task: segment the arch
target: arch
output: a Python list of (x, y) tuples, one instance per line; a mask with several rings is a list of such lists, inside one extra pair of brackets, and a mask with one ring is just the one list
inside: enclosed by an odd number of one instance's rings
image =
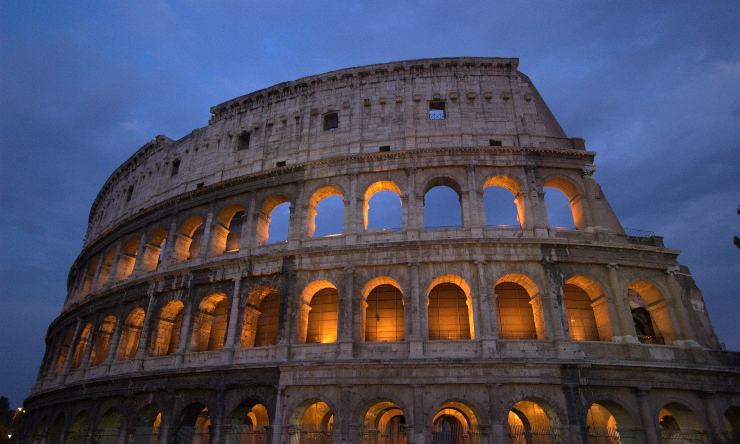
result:
[(110, 351), (112, 337), (117, 323), (117, 317), (111, 314), (105, 316), (98, 327), (98, 330), (94, 338), (90, 359), (90, 365), (98, 365), (106, 361)]
[(251, 291), (247, 297), (247, 305), (244, 310), (241, 338), (241, 345), (247, 347), (276, 345), (278, 340), (280, 323), (279, 322), (280, 302), (279, 293), (274, 287), (267, 285), (259, 285)]
[[(509, 176), (497, 175), (487, 179), (483, 186), (484, 194), (484, 200), (486, 203), (486, 225), (491, 226), (508, 225), (509, 215), (505, 214), (503, 220), (498, 218), (493, 214), (490, 215), (493, 219), (489, 219), (489, 209), (488, 206), (491, 199), (487, 199), (486, 192), (489, 188), (494, 187), (504, 189), (510, 192), (513, 198), (514, 210), (514, 214), (517, 224), (520, 228), (524, 228), (526, 223), (526, 214), (524, 201), (524, 197), (521, 186), (517, 180)], [(495, 208), (503, 208), (505, 203), (496, 199)]]
[(148, 404), (138, 411), (134, 419), (134, 423), (133, 442), (139, 444), (157, 444), (162, 421), (162, 414), (155, 404)]
[(437, 408), (432, 416), (432, 442), (441, 442), (455, 444), (475, 444), (480, 443), (479, 422), (478, 416), (472, 407), (465, 402), (456, 400), (451, 400), (443, 403)]
[(78, 339), (75, 347), (72, 361), (71, 366), (72, 369), (76, 369), (82, 364), (83, 356), (87, 347), (90, 337), (92, 330), (92, 323), (88, 322), (81, 331), (80, 335)]
[[(317, 279), (305, 286), (300, 296), (297, 335), (298, 343), (312, 343), (335, 342), (337, 335), (337, 317), (338, 313), (337, 292), (337, 287), (329, 281), (324, 279)], [(323, 291), (321, 299), (315, 300), (315, 296)], [(323, 290), (333, 290), (333, 297), (331, 292)], [(335, 311), (332, 316), (332, 307)], [(321, 311), (317, 310), (319, 306)]]
[(181, 417), (176, 430), (176, 444), (208, 444), (211, 442), (212, 428), (212, 420), (208, 409), (203, 403), (192, 403), (185, 407), (182, 412)]
[(464, 279), (455, 275), (443, 275), (433, 279), (428, 288), (428, 332), (430, 340), (464, 340), (475, 339), (471, 294), (470, 287)]
[(290, 442), (297, 442), (300, 444), (330, 444), (332, 441), (332, 436), (334, 420), (334, 415), (333, 410), (328, 403), (317, 399), (311, 399), (303, 402), (297, 407), (292, 416), (290, 423), (296, 428), (292, 433), (299, 436), (291, 436)]
[(65, 443), (70, 444), (86, 444), (89, 427), (89, 417), (86, 411), (82, 411), (77, 414), (70, 426)]
[(261, 403), (254, 401), (246, 401), (235, 408), (230, 416), (227, 427), (226, 440), (226, 444), (261, 444), (265, 442), (266, 436), (266, 429), (270, 424), (267, 408)]
[[(438, 177), (430, 180), (426, 185), (424, 189), (423, 202), (423, 219), (425, 228), (443, 228), (462, 227), (464, 224), (462, 206), (462, 193), (461, 188), (457, 182), (453, 179), (448, 177)], [(456, 195), (456, 201), (452, 194)]]
[(645, 279), (637, 279), (630, 283), (627, 294), (635, 328), (640, 342), (655, 344), (671, 344), (676, 336), (667, 302), (660, 290), (651, 282)]
[(692, 410), (679, 402), (670, 402), (662, 407), (658, 413), (659, 427), (660, 432), (663, 442), (708, 442), (708, 438), (705, 433), (703, 425)]
[(727, 442), (740, 442), (740, 406), (729, 406), (723, 414), (722, 433)]
[(60, 344), (58, 349), (54, 372), (57, 374), (61, 374), (63, 372), (65, 363), (68, 355), (72, 347), (72, 343), (74, 338), (74, 327), (68, 327), (64, 336), (63, 340)]
[[(316, 220), (318, 214), (318, 207), (321, 202), (333, 196), (338, 196), (343, 199), (344, 195), (343, 190), (339, 187), (335, 185), (327, 185), (319, 188), (314, 192), (308, 202), (306, 219), (307, 223), (306, 233), (308, 237), (314, 237), (317, 231)], [(321, 235), (337, 234), (341, 234), (342, 230), (338, 233), (325, 233)], [(320, 232), (323, 230), (317, 230)]]
[(49, 429), (46, 442), (49, 444), (61, 444), (64, 432), (65, 416), (63, 412), (59, 412), (56, 417), (54, 421), (51, 425)]
[(162, 261), (168, 234), (166, 229), (161, 227), (153, 230), (149, 235), (144, 246), (141, 269), (146, 272), (156, 271), (159, 265)]
[(242, 229), (246, 218), (246, 212), (245, 208), (237, 204), (231, 204), (222, 209), (218, 214), (216, 221), (211, 228), (211, 248), (210, 253), (214, 255), (237, 252), (240, 250)]
[(611, 401), (599, 401), (591, 404), (586, 414), (587, 438), (588, 444), (630, 444), (637, 443), (637, 437), (634, 432), (634, 427), (631, 417), (622, 406), (615, 402)]
[(581, 275), (569, 277), (564, 283), (563, 288), (564, 302), (571, 339), (578, 341), (610, 341), (612, 337), (612, 326), (607, 298), (601, 286), (592, 278)]
[(539, 289), (532, 279), (524, 274), (516, 273), (509, 273), (499, 278), (495, 285), (496, 303), (499, 322), (499, 334), (502, 339), (522, 340), (527, 339), (545, 339), (545, 333), (544, 318)]
[(98, 444), (116, 444), (118, 443), (121, 430), (121, 422), (122, 416), (119, 410), (115, 408), (110, 408), (100, 419), (97, 423), (94, 435), (94, 442)]
[(97, 280), (96, 286), (101, 287), (107, 284), (109, 281), (116, 253), (116, 249), (113, 247), (109, 247), (106, 251), (103, 256), (103, 261), (101, 265)]
[(367, 283), (363, 292), (363, 315), (362, 320), (364, 339), (367, 342), (404, 341), (404, 306), (403, 295), (397, 282), (391, 278), (385, 277), (372, 279), (377, 282), (369, 291)]
[(156, 319), (153, 332), (151, 346), (151, 354), (154, 356), (165, 356), (176, 352), (180, 343), (180, 339), (184, 309), (184, 303), (178, 300), (171, 300), (160, 309), (158, 318)]
[(361, 431), (362, 430), (363, 443), (368, 444), (403, 444), (407, 442), (406, 431), (406, 414), (402, 406), (391, 400), (377, 400), (366, 408), (362, 417)]
[(195, 352), (220, 350), (224, 345), (228, 319), (229, 303), (229, 299), (227, 295), (223, 293), (214, 293), (204, 298), (203, 298), (199, 305), (197, 313), (194, 318), (191, 345), (191, 350)]
[(395, 228), (399, 228), (403, 225), (402, 220), (401, 208), (402, 204), (401, 198), (402, 194), (400, 189), (392, 180), (382, 180), (371, 183), (365, 191), (363, 198), (363, 226), (366, 231), (370, 226), (370, 211), (372, 207), (371, 201), (376, 194), (383, 192), (395, 193), (397, 195), (399, 204), (397, 221), (400, 222), (397, 224), (383, 224), (384, 226), (376, 227), (382, 229)]
[(203, 238), (204, 226), (204, 218), (200, 215), (195, 214), (189, 217), (182, 223), (177, 231), (174, 247), (172, 253), (173, 261), (184, 261), (194, 259), (199, 257)]
[(47, 443), (49, 440), (48, 435), (50, 422), (48, 416), (44, 415), (43, 417), (35, 419), (31, 434), (30, 435), (30, 442), (34, 444), (38, 444), (44, 442), (45, 438)]
[(526, 399), (517, 402), (512, 406), (508, 413), (507, 418), (508, 430), (511, 444), (527, 444), (535, 442), (539, 444), (553, 444), (559, 442), (559, 421), (553, 410), (543, 401)]
[(122, 280), (131, 276), (135, 268), (139, 249), (140, 240), (138, 237), (134, 237), (125, 242), (119, 256), (116, 274), (117, 274), (117, 280)]
[(85, 295), (91, 292), (93, 288), (93, 283), (95, 275), (97, 270), (100, 258), (99, 256), (95, 256), (88, 261), (88, 262), (83, 275), (82, 283), (80, 287), (80, 295)]
[(116, 359), (120, 361), (126, 361), (134, 358), (138, 348), (145, 316), (145, 312), (142, 308), (138, 307), (131, 310), (126, 317), (121, 327), (121, 331)]
[[(287, 196), (279, 194), (267, 197), (262, 203), (257, 215), (256, 242), (257, 246), (287, 240), (287, 230), (284, 240), (282, 237), (278, 239), (271, 235), (271, 229), (273, 213), (279, 205), (289, 204), (289, 200)], [(286, 220), (284, 222), (286, 227), (289, 225), (290, 211), (285, 214), (280, 214), (281, 218)]]
[[(586, 219), (582, 201), (582, 194), (573, 182), (568, 179), (560, 177), (554, 177), (544, 182), (543, 188), (551, 188), (556, 190), (563, 194), (567, 199), (573, 223), (576, 229), (584, 229), (586, 226)], [(548, 208), (548, 222), (556, 219), (551, 217), (551, 208)], [(552, 226), (552, 222), (549, 224)]]

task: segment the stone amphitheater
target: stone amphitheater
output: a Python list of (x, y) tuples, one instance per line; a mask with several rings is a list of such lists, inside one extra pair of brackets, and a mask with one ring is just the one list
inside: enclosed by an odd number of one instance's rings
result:
[[(48, 328), (44, 358), (30, 397), (20, 443), (133, 443), (366, 444), (721, 443), (740, 442), (740, 354), (722, 350), (710, 323), (701, 294), (687, 268), (677, 262), (679, 251), (665, 247), (661, 236), (624, 230), (594, 177), (594, 155), (580, 138), (568, 138), (515, 58), (445, 58), (396, 62), (340, 70), (275, 85), (213, 106), (209, 123), (176, 141), (160, 135), (139, 149), (109, 177), (92, 205), (83, 249), (70, 269), (64, 309)], [(426, 219), (428, 194), (440, 188), (457, 196), (442, 212), (458, 216), (458, 226), (434, 226)], [(494, 224), (487, 217), (485, 194), (492, 189), (504, 190), (515, 225)], [(563, 193), (573, 227), (560, 229), (549, 224), (545, 193)], [(323, 236), (319, 224), (323, 201), (339, 200), (341, 232)], [(398, 208), (398, 224), (385, 226), (377, 220), (379, 195)], [(287, 225), (287, 235), (276, 235), (278, 222)]]

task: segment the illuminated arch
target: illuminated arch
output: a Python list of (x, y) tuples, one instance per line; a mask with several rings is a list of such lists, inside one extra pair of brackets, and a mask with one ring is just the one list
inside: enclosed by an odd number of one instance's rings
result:
[(517, 220), (521, 228), (524, 228), (526, 224), (526, 213), (524, 201), (524, 197), (520, 183), (515, 179), (509, 176), (497, 175), (487, 179), (483, 186), (484, 191), (490, 187), (499, 187), (508, 190), (512, 195), (516, 210)]
[(525, 399), (515, 403), (510, 409), (507, 415), (507, 422), (509, 431), (509, 435), (513, 444), (525, 444), (531, 442), (535, 437), (538, 444), (554, 444), (560, 442), (559, 435), (559, 420), (553, 409), (546, 403), (540, 400), (532, 399)]
[(178, 300), (171, 300), (159, 310), (159, 315), (154, 324), (151, 346), (151, 354), (154, 356), (165, 356), (176, 352), (179, 346), (182, 327), (184, 308), (183, 302)]
[(290, 424), (296, 427), (298, 436), (296, 442), (303, 444), (316, 443), (330, 443), (332, 436), (334, 420), (334, 415), (332, 407), (325, 401), (317, 399), (311, 399), (302, 402), (295, 410), (291, 417)]
[(312, 282), (305, 287), (301, 294), (301, 305), (299, 314), (298, 343), (322, 343), (335, 342), (337, 338), (338, 316), (338, 294), (336, 286), (327, 280), (320, 279)]
[(380, 181), (376, 181), (369, 185), (365, 191), (363, 198), (363, 226), (366, 231), (368, 229), (370, 205), (370, 202), (374, 195), (383, 191), (389, 191), (395, 193), (399, 199), (399, 203), (402, 203), (401, 200), (402, 193), (399, 187), (392, 180), (382, 180)]
[(428, 331), (430, 340), (462, 340), (475, 339), (473, 308), (470, 286), (461, 276), (449, 274), (433, 278), (427, 288), (428, 312)]
[(133, 442), (138, 443), (157, 444), (162, 421), (162, 414), (155, 404), (149, 404), (137, 411), (134, 421), (134, 431)]
[(162, 257), (167, 239), (168, 234), (166, 228), (158, 227), (151, 231), (146, 240), (142, 255), (141, 270), (147, 272), (156, 271), (163, 258)]
[(636, 437), (633, 431), (634, 425), (630, 416), (624, 408), (616, 402), (604, 400), (592, 403), (587, 412), (586, 418), (587, 434), (589, 444), (615, 444), (636, 442)]
[(404, 325), (405, 319), (403, 294), (400, 286), (396, 280), (387, 276), (379, 276), (368, 281), (363, 288), (362, 330), (364, 340), (368, 342), (399, 341), (404, 340)]
[(276, 194), (268, 197), (264, 199), (257, 214), (256, 241), (256, 245), (263, 245), (268, 243), (270, 236), (270, 231), (271, 219), (273, 211), (278, 205), (289, 203), (289, 199), (286, 195), (280, 194)]
[(610, 341), (612, 337), (612, 323), (610, 317), (607, 297), (601, 286), (595, 279), (582, 275), (575, 275), (566, 280), (563, 287), (564, 301), (571, 339), (578, 340)]
[(236, 252), (240, 250), (241, 246), (241, 235), (244, 222), (245, 222), (246, 212), (245, 208), (237, 204), (231, 204), (222, 209), (215, 218), (215, 222), (211, 228), (211, 236), (210, 255), (217, 255), (229, 252)]
[(198, 311), (194, 318), (191, 347), (193, 352), (220, 350), (224, 345), (228, 321), (229, 303), (229, 299), (227, 295), (223, 293), (213, 293), (202, 299), (198, 307)]
[(113, 247), (109, 247), (104, 254), (103, 259), (97, 281), (96, 286), (101, 287), (105, 285), (109, 282), (116, 253), (116, 249)]
[(500, 335), (502, 339), (545, 339), (545, 332), (544, 317), (539, 288), (530, 277), (519, 273), (509, 273), (499, 278), (496, 282), (495, 287), (497, 311), (499, 319)]
[(636, 279), (629, 284), (627, 295), (639, 341), (648, 343), (669, 344), (675, 340), (676, 334), (668, 304), (663, 294), (656, 285), (646, 279)]
[(117, 355), (117, 360), (124, 361), (133, 359), (136, 355), (144, 322), (145, 312), (142, 308), (138, 307), (131, 310), (124, 320), (120, 336)]
[(664, 405), (658, 413), (659, 427), (660, 432), (663, 442), (706, 442), (708, 438), (705, 433), (704, 427), (692, 409), (681, 403), (677, 402), (671, 402)]
[(335, 185), (327, 185), (319, 188), (314, 192), (308, 202), (306, 218), (307, 222), (306, 235), (309, 237), (313, 237), (316, 231), (316, 225), (317, 207), (321, 201), (332, 196), (338, 196), (342, 198), (344, 197), (344, 193), (342, 189)]
[(267, 408), (261, 403), (254, 401), (246, 401), (233, 410), (228, 420), (226, 440), (227, 444), (257, 443), (261, 443), (265, 442), (266, 436), (266, 429), (270, 424)]
[(280, 300), (278, 290), (272, 286), (266, 285), (260, 285), (250, 291), (247, 297), (246, 305), (244, 311), (241, 338), (241, 345), (247, 347), (276, 345), (279, 337), (279, 322)]
[(197, 258), (200, 254), (203, 239), (204, 225), (204, 217), (196, 214), (189, 217), (181, 224), (177, 231), (172, 256), (175, 261), (184, 261)]
[(178, 438), (178, 442), (186, 442), (192, 444), (209, 444), (211, 441), (211, 436), (212, 420), (208, 408), (203, 403), (191, 403), (182, 410), (181, 417), (176, 429), (176, 435)]
[[(428, 181), (424, 188), (423, 198), (424, 220), (424, 227), (429, 228), (444, 228), (446, 227), (435, 225), (430, 225), (427, 210), (431, 211), (431, 207), (427, 205), (427, 196), (430, 191), (435, 188), (446, 188), (452, 190), (457, 196), (457, 211), (459, 214), (459, 222), (454, 225), (456, 227), (461, 227), (465, 225), (462, 203), (462, 189), (457, 181), (449, 177), (437, 177)], [(453, 211), (450, 207), (449, 212)], [(453, 202), (447, 202), (451, 204)]]
[(376, 400), (366, 408), (362, 417), (362, 422), (361, 427), (364, 439), (363, 442), (380, 443), (402, 443), (406, 442), (405, 430), (406, 420), (406, 414), (404, 408), (396, 402), (389, 400)]
[(571, 180), (561, 177), (554, 177), (544, 182), (543, 187), (546, 188), (553, 188), (564, 194), (568, 200), (569, 205), (573, 222), (576, 229), (584, 229), (587, 225), (584, 207), (583, 204), (583, 195)]
[(454, 444), (480, 443), (479, 424), (478, 416), (472, 407), (466, 402), (455, 400), (451, 400), (443, 403), (437, 408), (432, 416), (432, 442), (445, 442)]
[(112, 336), (117, 324), (117, 317), (111, 314), (105, 316), (98, 327), (98, 331), (95, 335), (90, 358), (90, 365), (98, 365), (105, 362), (109, 354), (111, 345)]
[(87, 347), (92, 331), (92, 323), (87, 323), (84, 327), (81, 332), (76, 344), (71, 365), (71, 368), (74, 369), (78, 367), (82, 364), (83, 356)]
[(130, 277), (134, 270), (136, 264), (140, 241), (139, 237), (134, 237), (125, 242), (119, 256), (116, 275), (117, 275), (117, 280), (122, 280)]

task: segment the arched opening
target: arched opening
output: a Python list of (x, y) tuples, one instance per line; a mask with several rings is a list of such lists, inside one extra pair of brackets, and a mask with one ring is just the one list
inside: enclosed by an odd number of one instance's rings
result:
[(146, 272), (156, 271), (160, 263), (162, 262), (167, 238), (167, 231), (163, 228), (157, 228), (148, 237), (145, 245), (144, 245), (141, 269)]
[(270, 424), (267, 408), (263, 404), (252, 402), (245, 402), (238, 407), (232, 412), (227, 432), (226, 441), (227, 444), (264, 444), (266, 441), (266, 429)]
[(428, 292), (428, 331), (430, 340), (467, 340), (474, 339), (472, 316), (472, 307), (469, 287), (465, 281), (459, 277), (450, 275), (436, 278), (432, 283)]
[(542, 444), (554, 444), (560, 442), (558, 432), (559, 428), (557, 418), (552, 412), (551, 409), (544, 404), (527, 400), (523, 400), (516, 403), (509, 411), (507, 417), (508, 430), (511, 444), (529, 444), (533, 443)]
[(454, 228), (463, 226), (463, 222), (461, 198), (461, 193), (458, 184), (451, 179), (447, 178), (438, 178), (429, 182), (425, 190), (423, 201), (423, 215), (425, 228)]
[(224, 345), (226, 331), (228, 320), (229, 299), (224, 293), (215, 293), (203, 299), (199, 305), (198, 313), (195, 315), (192, 336), (191, 349), (195, 352), (220, 350)]
[(587, 413), (586, 421), (587, 429), (587, 440), (588, 444), (635, 444), (638, 442), (630, 416), (620, 405), (610, 401), (601, 401), (591, 405)]
[(277, 290), (271, 286), (263, 285), (252, 290), (249, 294), (243, 317), (241, 340), (242, 347), (255, 347), (268, 346), (277, 344), (279, 333), (279, 317), (280, 305), (279, 294)]
[(239, 252), (241, 245), (241, 238), (242, 230), (246, 216), (244, 208), (238, 205), (229, 205), (220, 212), (216, 218), (216, 222), (211, 229), (211, 254), (216, 255), (227, 253)]
[(432, 443), (438, 443), (461, 444), (476, 444), (480, 443), (480, 436), (477, 416), (471, 407), (462, 402), (456, 401), (448, 401), (441, 405), (432, 418)]
[(137, 307), (129, 312), (123, 323), (119, 343), (117, 355), (117, 360), (122, 361), (126, 361), (135, 358), (139, 343), (141, 333), (143, 326), (145, 314), (143, 309)]
[(659, 412), (658, 416), (660, 433), (664, 443), (704, 443), (709, 442), (702, 425), (692, 410), (680, 403), (672, 402), (664, 406)]
[(318, 237), (342, 234), (343, 230), (344, 210), (343, 192), (338, 186), (323, 186), (314, 192), (309, 201), (307, 211), (307, 237)]
[(183, 411), (182, 418), (177, 428), (176, 435), (176, 444), (211, 444), (212, 424), (210, 415), (208, 409), (204, 404), (199, 403), (195, 403), (187, 406)]
[(160, 311), (155, 323), (152, 337), (151, 352), (152, 356), (165, 356), (176, 352), (179, 346), (184, 309), (184, 304), (178, 300), (171, 300)]
[(579, 275), (571, 277), (565, 281), (563, 288), (564, 300), (568, 325), (571, 339), (578, 341), (610, 341), (612, 337), (612, 330), (607, 299), (600, 285), (594, 280), (588, 277)]
[(116, 408), (110, 408), (98, 422), (96, 428), (94, 436), (94, 442), (97, 444), (116, 444), (118, 443), (121, 430), (121, 414)]
[(502, 339), (519, 340), (545, 339), (545, 330), (539, 289), (529, 277), (521, 274), (507, 274), (498, 280), (495, 287), (496, 303), (499, 321), (499, 334)]
[(139, 238), (131, 238), (124, 245), (118, 260), (117, 271), (117, 279), (122, 280), (130, 277), (134, 270), (136, 263), (140, 242)]
[(74, 328), (70, 326), (67, 330), (63, 340), (60, 345), (55, 365), (55, 373), (60, 374), (63, 372), (65, 363), (68, 355), (72, 346), (73, 339), (74, 333)]
[(115, 248), (111, 247), (105, 253), (103, 257), (103, 262), (101, 266), (96, 285), (99, 287), (106, 285), (109, 281), (115, 257), (116, 252)]
[(85, 444), (87, 441), (87, 437), (89, 429), (89, 418), (87, 412), (79, 412), (70, 426), (67, 436), (66, 443), (69, 444)]
[(334, 417), (331, 407), (327, 403), (317, 400), (312, 400), (303, 402), (297, 409), (291, 420), (291, 424), (295, 427), (289, 442), (300, 444), (331, 444), (332, 440)]
[(261, 245), (269, 244), (286, 241), (288, 237), (288, 232), (290, 220), (290, 204), (286, 195), (275, 195), (265, 199), (257, 215), (256, 244)]
[(407, 442), (405, 413), (402, 407), (392, 401), (386, 400), (374, 402), (367, 410), (363, 418), (362, 427), (362, 440), (364, 444), (404, 444)]
[(89, 341), (92, 330), (92, 323), (87, 323), (82, 330), (76, 344), (71, 365), (71, 368), (74, 369), (78, 368), (81, 364)]
[(723, 416), (722, 433), (727, 442), (734, 443), (740, 442), (740, 407), (736, 406), (730, 406), (725, 412)]
[(404, 341), (404, 307), (403, 296), (397, 283), (390, 278), (386, 281), (378, 280), (376, 285), (365, 295), (364, 326), (364, 341), (369, 342)]
[(306, 343), (331, 343), (336, 342), (337, 338), (338, 318), (338, 291), (334, 288), (324, 288), (313, 295), (309, 304), (309, 310), (307, 324), (307, 328)]
[(91, 365), (98, 365), (106, 361), (110, 351), (112, 336), (117, 324), (117, 318), (113, 315), (106, 315), (103, 319), (99, 326), (93, 342), (93, 345), (90, 358)]
[(157, 444), (159, 436), (160, 429), (162, 422), (162, 415), (161, 413), (154, 404), (149, 404), (137, 412), (134, 422), (133, 443), (138, 444)]
[(93, 283), (99, 260), (98, 255), (89, 260), (85, 269), (80, 290), (80, 295), (86, 295), (92, 291)]
[(173, 260), (178, 261), (192, 260), (200, 256), (202, 246), (204, 229), (204, 220), (202, 216), (198, 215), (193, 215), (183, 222), (177, 232), (174, 247), (172, 253)]
[(640, 342), (650, 344), (671, 344), (675, 338), (675, 334), (668, 305), (660, 290), (647, 280), (640, 279), (631, 283), (628, 289), (628, 299), (637, 335)]
[(44, 442), (49, 442), (49, 438), (45, 441), (43, 441), (47, 438), (49, 423), (49, 418), (45, 416), (36, 420), (36, 424), (34, 425), (32, 434), (30, 436), (32, 444), (40, 444)]
[(486, 221), (487, 226), (504, 228), (509, 227), (524, 227), (526, 219), (523, 195), (519, 183), (511, 177), (503, 176), (495, 176), (488, 179), (484, 185), (484, 202)]
[(401, 191), (397, 185), (391, 181), (377, 181), (372, 184), (366, 189), (363, 200), (363, 225), (366, 230), (395, 230), (403, 227), (403, 221), (401, 195)]
[(52, 424), (49, 430), (46, 441), (49, 444), (62, 444), (62, 436), (64, 429), (65, 417), (63, 413), (59, 413)]
[(545, 204), (547, 211), (548, 221), (548, 225), (553, 228), (578, 229), (582, 229), (586, 227), (585, 216), (582, 201), (582, 196), (574, 184), (568, 180), (563, 178), (554, 178), (545, 182), (543, 186), (545, 193)]

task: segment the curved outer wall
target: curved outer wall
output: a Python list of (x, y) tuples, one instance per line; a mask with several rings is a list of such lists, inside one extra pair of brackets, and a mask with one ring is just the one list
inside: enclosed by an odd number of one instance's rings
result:
[[(450, 58), (399, 62), (341, 70), (280, 84), (214, 106), (209, 124), (176, 141), (159, 135), (111, 174), (92, 205), (84, 248), (71, 268), (64, 310), (48, 329), (46, 354), (29, 400), (22, 442), (140, 442), (142, 410), (148, 406), (161, 413), (155, 442), (192, 442), (185, 429), (199, 426), (191, 411), (207, 409), (211, 442), (232, 442), (239, 406), (262, 404), (269, 420), (261, 438), (275, 442), (306, 442), (306, 407), (321, 400), (331, 412), (321, 430), (338, 442), (369, 442), (376, 438), (375, 412), (402, 412), (402, 434), (409, 443), (439, 442), (443, 417), (462, 422), (467, 442), (517, 442), (516, 416), (536, 422), (521, 406), (536, 404), (547, 415), (546, 442), (595, 442), (593, 402), (608, 407), (625, 442), (670, 442), (666, 414), (707, 442), (731, 442), (733, 409), (740, 409), (738, 354), (721, 350), (689, 270), (677, 262), (678, 251), (664, 247), (660, 236), (626, 234), (593, 176), (593, 154), (581, 139), (567, 138), (530, 80), (517, 70), (517, 58)], [(461, 227), (425, 228), (425, 193), (438, 184), (452, 188), (460, 197)], [(401, 202), (402, 229), (367, 230), (366, 207), (376, 191), (393, 191)], [(493, 185), (510, 191), (517, 207), (519, 226), (488, 226), (485, 219), (484, 190)], [(370, 329), (375, 288), (397, 295), (392, 340), (376, 341)], [(317, 201), (338, 194), (345, 208), (341, 236), (313, 237)], [(549, 228), (544, 200), (545, 189), (563, 191), (570, 203), (575, 229)], [(288, 238), (283, 242), (267, 243), (273, 208), (284, 201), (290, 204)], [(531, 322), (527, 335), (518, 337), (508, 328)], [(430, 109), (444, 103), (444, 119), (429, 119)], [(581, 329), (576, 313), (588, 313), (591, 330)], [(515, 311), (507, 305), (513, 292), (525, 298)], [(649, 335), (634, 319), (650, 318)], [(445, 328), (453, 311), (457, 330)], [(581, 296), (580, 312), (570, 303)]]

